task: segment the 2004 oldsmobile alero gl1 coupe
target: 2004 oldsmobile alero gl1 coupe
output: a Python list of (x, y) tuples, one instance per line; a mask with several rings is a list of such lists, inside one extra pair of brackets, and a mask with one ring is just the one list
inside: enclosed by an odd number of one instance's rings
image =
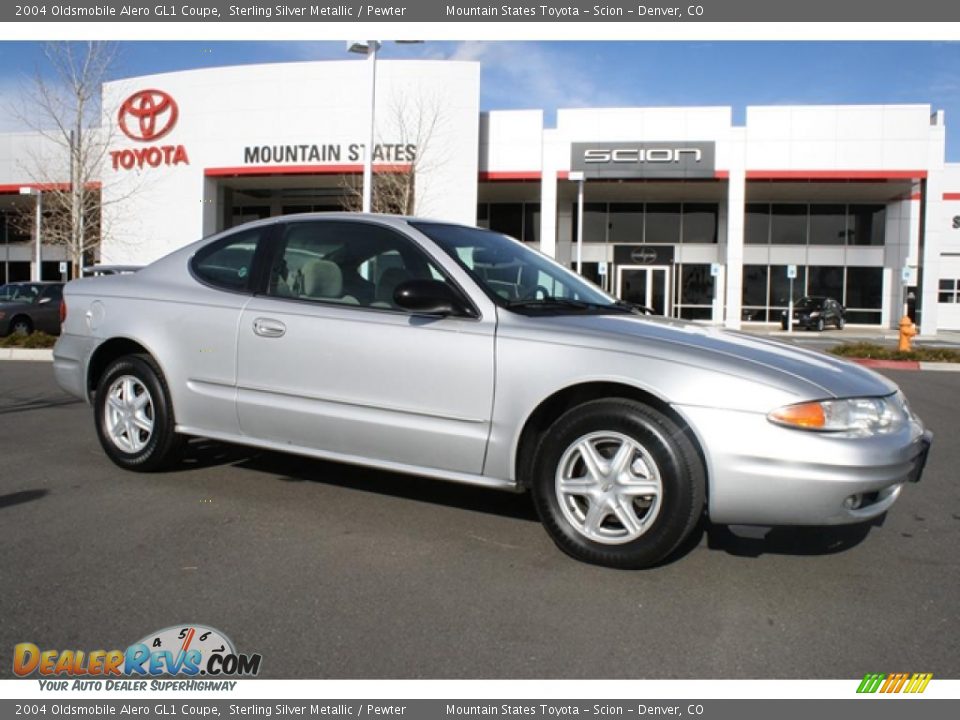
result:
[(93, 404), (100, 443), (116, 465), (151, 472), (176, 460), (185, 436), (198, 436), (494, 488), (530, 491), (547, 532), (561, 549), (581, 560), (618, 567), (645, 567), (666, 558), (707, 512), (712, 522), (761, 525), (857, 523), (890, 509), (906, 482), (919, 480), (931, 438), (894, 384), (869, 370), (832, 357), (726, 331), (642, 315), (551, 260), (504, 235), (465, 226), (400, 217), (328, 214), (281, 217), (249, 224), (191, 244), (132, 274), (80, 279), (66, 286), (63, 333), (54, 350), (54, 371), (61, 387)]

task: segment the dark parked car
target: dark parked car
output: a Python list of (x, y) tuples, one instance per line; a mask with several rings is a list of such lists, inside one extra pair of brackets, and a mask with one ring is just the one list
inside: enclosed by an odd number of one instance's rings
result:
[(54, 335), (60, 335), (60, 306), (64, 284), (60, 282), (20, 282), (0, 285), (0, 335), (5, 336), (13, 333), (28, 334), (34, 331), (41, 331)]
[[(838, 329), (843, 329), (845, 322), (845, 309), (835, 300), (829, 297), (807, 296), (802, 298), (794, 304), (793, 313), (793, 326), (822, 331), (828, 325), (833, 325)], [(787, 311), (782, 311), (781, 316), (781, 326), (785, 331), (788, 326)]]

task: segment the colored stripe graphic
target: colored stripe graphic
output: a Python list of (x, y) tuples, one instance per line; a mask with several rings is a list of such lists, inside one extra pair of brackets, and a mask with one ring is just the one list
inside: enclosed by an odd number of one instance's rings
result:
[(923, 693), (933, 676), (932, 673), (894, 673), (890, 674), (878, 673), (868, 673), (864, 677), (857, 689), (857, 693), (869, 694), (878, 692), (882, 694), (908, 693), (915, 694)]
[(863, 680), (857, 690), (857, 693), (872, 693), (876, 692), (882, 681), (886, 678), (885, 674), (879, 673), (869, 673), (864, 676)]

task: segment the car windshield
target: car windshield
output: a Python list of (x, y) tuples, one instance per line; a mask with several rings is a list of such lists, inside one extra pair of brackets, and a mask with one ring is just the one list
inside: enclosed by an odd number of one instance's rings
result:
[(428, 237), (465, 269), (498, 305), (521, 313), (532, 312), (566, 313), (579, 312), (633, 312), (633, 307), (614, 299), (592, 284), (545, 256), (506, 236), (487, 230), (437, 223), (411, 223), (411, 225)]
[(28, 283), (14, 283), (0, 286), (0, 302), (11, 302), (34, 303), (43, 291), (40, 285)]
[(809, 297), (805, 297), (796, 302), (795, 307), (800, 310), (809, 309), (821, 309), (824, 303), (824, 298)]

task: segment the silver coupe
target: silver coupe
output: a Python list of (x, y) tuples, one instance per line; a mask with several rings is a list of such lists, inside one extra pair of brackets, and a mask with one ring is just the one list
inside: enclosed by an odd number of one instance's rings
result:
[(719, 329), (644, 315), (534, 250), (495, 232), (442, 222), (360, 214), (303, 214), (251, 223), (190, 244), (133, 273), (80, 279), (66, 286), (64, 329), (54, 351), (54, 371), (61, 387), (93, 404), (96, 428), (105, 453), (122, 468), (152, 472), (176, 461), (189, 435), (505, 490), (530, 491), (547, 532), (561, 549), (580, 560), (628, 569), (649, 566), (665, 559), (705, 516), (721, 524), (816, 525), (864, 522), (889, 510), (907, 483), (920, 478), (931, 438), (894, 383), (866, 369), (830, 356)]

